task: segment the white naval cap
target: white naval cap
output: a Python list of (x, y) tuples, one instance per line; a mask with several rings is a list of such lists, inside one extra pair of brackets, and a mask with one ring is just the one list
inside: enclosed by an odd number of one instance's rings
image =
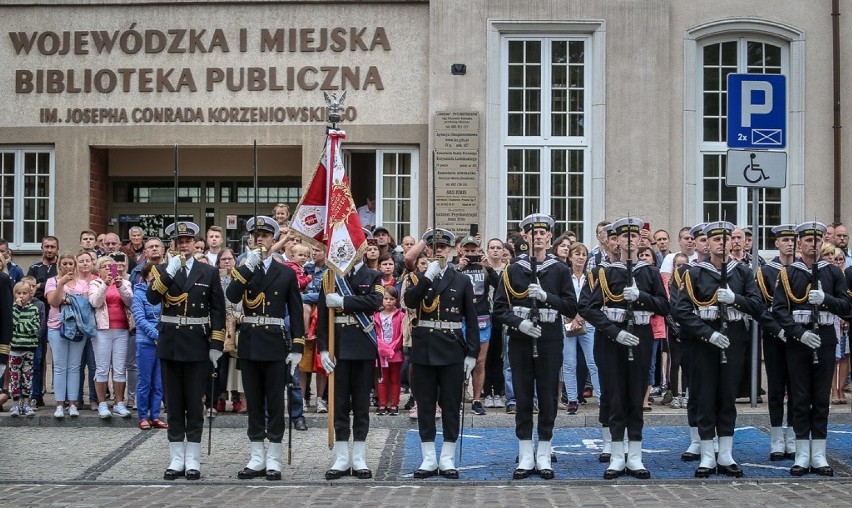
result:
[(195, 237), (199, 232), (199, 226), (193, 222), (185, 221), (179, 221), (176, 223), (171, 224), (165, 228), (165, 234), (170, 237), (174, 238), (187, 237)]
[(246, 223), (246, 230), (250, 233), (254, 233), (260, 231), (265, 231), (271, 233), (274, 238), (278, 236), (280, 229), (276, 221), (267, 216), (258, 215), (260, 216), (250, 218)]
[(796, 232), (799, 237), (814, 236), (822, 238), (827, 231), (827, 227), (823, 223), (814, 221), (810, 221), (799, 224), (796, 228)]
[(521, 221), (520, 226), (525, 232), (529, 232), (535, 229), (544, 229), (548, 231), (552, 230), (555, 222), (551, 216), (539, 213), (534, 213), (527, 216)]
[(736, 228), (736, 226), (730, 222), (726, 221), (718, 221), (714, 222), (707, 223), (703, 229), (703, 234), (709, 238), (715, 236), (724, 234), (730, 236)]
[(644, 224), (643, 220), (634, 216), (628, 216), (616, 220), (612, 225), (614, 231), (617, 236), (633, 232), (638, 233)]

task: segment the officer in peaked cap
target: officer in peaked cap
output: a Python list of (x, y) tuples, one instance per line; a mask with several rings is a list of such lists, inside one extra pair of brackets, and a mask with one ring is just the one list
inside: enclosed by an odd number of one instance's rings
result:
[[(651, 478), (642, 461), (643, 400), (647, 383), (653, 339), (650, 321), (652, 315), (667, 315), (669, 308), (667, 296), (658, 268), (639, 261), (637, 254), (640, 231), (644, 223), (639, 217), (626, 217), (613, 222), (613, 229), (618, 238), (618, 258), (598, 269), (597, 284), (588, 299), (584, 299), (583, 316), (600, 331), (602, 371), (606, 379), (604, 386), (609, 408), (609, 427), (612, 439), (610, 463), (604, 474), (604, 479), (614, 479), (625, 472), (640, 479)], [(628, 458), (625, 464), (623, 440), (626, 431), (628, 440)]]
[[(735, 399), (745, 359), (745, 350), (750, 339), (745, 320), (746, 314), (758, 319), (764, 308), (758, 294), (753, 274), (747, 266), (730, 259), (727, 250), (727, 238), (736, 227), (729, 222), (720, 221), (706, 224), (702, 232), (706, 235), (710, 258), (693, 266), (684, 274), (682, 287), (672, 307), (672, 316), (683, 328), (691, 331), (686, 338), (690, 343), (689, 377), (690, 381), (690, 401), (695, 403), (695, 418), (700, 438), (700, 463), (695, 472), (695, 477), (706, 478), (715, 472), (741, 478), (743, 472), (732, 457), (733, 436), (736, 417)], [(718, 436), (718, 460), (715, 456), (713, 438)]]
[(696, 264), (706, 260), (709, 256), (706, 234), (704, 230), (708, 223), (701, 222), (697, 224), (690, 229), (690, 233), (694, 240), (695, 244), (695, 251), (697, 255), (696, 259), (693, 264)]
[[(532, 247), (526, 254), (519, 255), (504, 271), (494, 295), (494, 316), (509, 328), (509, 344), (508, 355), (512, 373), (512, 382), (516, 399), (515, 432), (519, 442), (518, 466), (513, 475), (513, 479), (525, 479), (536, 471), (544, 479), (552, 479), (554, 475), (551, 463), (552, 433), (557, 410), (558, 385), (563, 356), (563, 316), (572, 319), (576, 316), (576, 295), (568, 266), (549, 253), (554, 221), (550, 216), (534, 213), (522, 220), (521, 225)], [(538, 430), (539, 442), (537, 452), (533, 453), (533, 413), (534, 391), (537, 392), (539, 405)]]
[[(794, 262), (797, 236), (796, 231), (796, 224), (783, 224), (771, 229), (775, 239), (775, 246), (779, 253), (775, 258), (759, 267), (755, 278), (766, 309), (760, 321), (763, 341), (763, 353), (767, 379), (767, 392), (770, 421), (770, 461), (776, 461), (795, 458), (795, 434), (790, 418), (792, 399), (785, 396), (790, 393), (790, 378), (787, 367), (786, 342), (783, 329), (774, 318), (771, 311), (775, 287), (781, 270)], [(788, 429), (786, 437), (783, 430), (785, 398), (786, 398)]]
[[(278, 222), (266, 216), (258, 216), (247, 220), (246, 227), (248, 233), (254, 236), (256, 248), (248, 252), (243, 265), (231, 271), (232, 282), (227, 286), (226, 297), (233, 303), (243, 302), (244, 313), (238, 324), (239, 337), (238, 350), (243, 385), (248, 406), (248, 423), (247, 434), (250, 441), (250, 460), (244, 469), (237, 474), (239, 479), (248, 479), (264, 476), (268, 480), (281, 480), (282, 439), (284, 434), (284, 399), (282, 395), (287, 386), (288, 367), (291, 381), (302, 354), (305, 332), (301, 299), (296, 274), (293, 270), (265, 254), (271, 250), (279, 230)], [(293, 347), (291, 352), (283, 319), (288, 313)], [(264, 439), (269, 439), (269, 450), (264, 450)]]
[[(422, 462), (414, 474), (414, 478), (426, 478), (438, 475), (453, 479), (459, 476), (454, 463), (457, 440), (460, 428), (459, 412), (464, 378), (470, 375), (475, 365), (480, 346), (477, 312), (470, 278), (458, 272), (447, 262), (456, 236), (446, 229), (437, 228), (426, 232), (421, 238), (432, 251), (430, 261), (425, 271), (409, 274), (409, 287), (403, 296), (406, 307), (417, 311), (417, 320), (411, 331), (412, 341), (410, 356), (412, 375), (412, 390), (417, 396), (418, 425), (421, 444)], [(442, 409), (443, 443), (439, 459), (436, 458), (435, 438), (436, 434), (435, 418), (436, 404)]]
[[(369, 430), (370, 394), (373, 384), (376, 360), (378, 355), (376, 335), (373, 329), (373, 315), (381, 307), (384, 291), (381, 282), (381, 273), (368, 267), (362, 260), (358, 261), (346, 277), (336, 277), (332, 270), (327, 270), (323, 277), (323, 286), (318, 300), (317, 345), (324, 370), (328, 373), (334, 372), (333, 378), (335, 393), (334, 399), (335, 461), (325, 475), (326, 480), (334, 480), (350, 474), (360, 479), (367, 479), (373, 476), (366, 462), (366, 438)], [(335, 358), (331, 357), (329, 351), (329, 307), (334, 309)], [(375, 245), (375, 240), (369, 230), (363, 229), (368, 245)], [(349, 446), (350, 434), (353, 439), (352, 454), (350, 459)], [(336, 289), (331, 292), (332, 282)]]
[(825, 459), (830, 390), (835, 368), (835, 349), (837, 341), (834, 325), (836, 316), (847, 320), (852, 312), (845, 278), (841, 270), (831, 263), (819, 261), (822, 240), (827, 228), (819, 222), (806, 222), (796, 227), (800, 258), (781, 269), (772, 302), (772, 311), (786, 336), (786, 353), (790, 384), (791, 411), (790, 416), (796, 435), (794, 464), (790, 471), (791, 476), (800, 476), (810, 472), (825, 476), (833, 476), (833, 470)]
[(162, 304), (157, 353), (162, 365), (166, 400), (169, 410), (169, 426), (168, 433), (171, 460), (163, 479), (173, 480), (180, 476), (193, 480), (200, 478), (200, 444), (204, 422), (202, 401), (210, 369), (207, 362), (212, 362), (214, 367), (221, 356), (224, 343), (225, 313), (225, 299), (217, 268), (196, 261), (192, 255), (194, 239), (200, 229), (192, 222), (181, 221), (166, 228), (166, 233), (175, 238), (180, 254), (152, 269), (154, 279), (147, 291), (147, 298), (153, 304)]

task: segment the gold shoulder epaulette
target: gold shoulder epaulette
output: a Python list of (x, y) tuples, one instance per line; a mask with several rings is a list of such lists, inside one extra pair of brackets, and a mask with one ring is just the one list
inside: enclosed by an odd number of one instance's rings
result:
[(690, 299), (695, 306), (699, 307), (710, 306), (716, 303), (718, 295), (715, 291), (710, 300), (706, 301), (698, 301), (694, 293), (694, 289), (692, 285), (691, 277), (688, 271), (684, 273), (684, 286)]
[(237, 269), (238, 268), (232, 268), (231, 272), (230, 274), (233, 279), (238, 281), (242, 284), (247, 284), (247, 281)]
[(526, 298), (528, 295), (528, 289), (522, 292), (518, 292), (512, 287), (510, 279), (509, 270), (509, 266), (503, 270), (502, 275), (502, 279), (507, 294), (507, 298), (510, 302), (511, 298), (520, 299)]
[(616, 302), (620, 302), (624, 300), (623, 293), (619, 295), (616, 295), (611, 292), (608, 283), (605, 273), (605, 269), (601, 266), (599, 273), (598, 282), (601, 288), (603, 294), (604, 304), (608, 303), (609, 301)]
[(151, 270), (152, 275), (154, 276), (154, 280), (152, 285), (152, 289), (163, 296), (169, 289), (161, 282), (161, 275), (155, 265)]
[(790, 285), (787, 268), (786, 267), (781, 270), (780, 275), (780, 279), (786, 295), (789, 301), (796, 304), (800, 304), (805, 303), (808, 299), (809, 293), (811, 289), (811, 285), (809, 282), (805, 290), (802, 298), (798, 298), (792, 293), (792, 289)]
[(761, 291), (761, 293), (765, 301), (769, 303), (773, 302), (773, 295), (769, 293), (768, 289), (766, 286), (765, 280), (762, 273), (762, 267), (758, 267), (757, 276), (757, 283)]
[(385, 287), (380, 284), (374, 286), (374, 291), (380, 294), (384, 295), (385, 291)]

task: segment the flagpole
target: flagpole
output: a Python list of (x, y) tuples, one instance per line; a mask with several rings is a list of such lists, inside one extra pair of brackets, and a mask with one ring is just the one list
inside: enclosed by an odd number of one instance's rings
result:
[[(327, 427), (328, 443), (329, 451), (333, 449), (335, 441), (334, 423), (336, 407), (335, 400), (335, 393), (334, 370), (328, 376), (327, 388), (328, 396), (328, 414)], [(328, 350), (330, 358), (335, 358), (335, 308), (328, 308)], [(336, 291), (335, 282), (335, 277), (331, 274), (326, 291), (326, 295)]]

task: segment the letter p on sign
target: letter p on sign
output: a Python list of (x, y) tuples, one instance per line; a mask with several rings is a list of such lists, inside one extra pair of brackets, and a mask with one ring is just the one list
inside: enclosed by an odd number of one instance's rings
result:
[[(765, 115), (771, 112), (773, 108), (772, 102), (773, 96), (773, 91), (771, 86), (768, 82), (762, 81), (742, 81), (741, 109), (741, 127), (752, 127), (752, 115)], [(761, 96), (764, 99), (760, 101)]]
[(781, 74), (728, 74), (728, 119), (727, 142), (729, 148), (760, 149), (780, 149), (786, 147), (786, 129), (787, 109), (786, 76)]

